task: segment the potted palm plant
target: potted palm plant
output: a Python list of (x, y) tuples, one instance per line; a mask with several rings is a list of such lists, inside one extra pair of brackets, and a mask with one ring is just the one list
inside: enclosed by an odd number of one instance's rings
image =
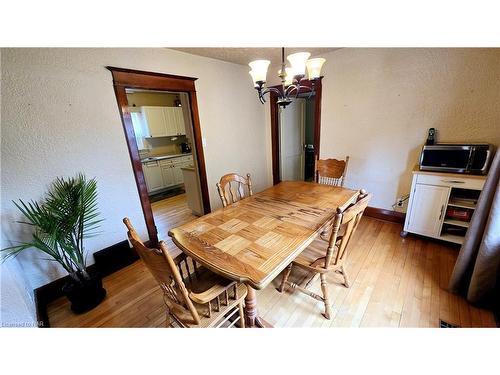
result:
[(63, 286), (63, 291), (70, 301), (72, 310), (77, 313), (85, 312), (95, 307), (104, 299), (106, 292), (102, 285), (102, 280), (96, 275), (90, 275), (87, 269), (86, 252), (84, 246), (84, 239), (96, 235), (101, 221), (97, 207), (97, 184), (95, 179), (88, 180), (82, 173), (75, 177), (66, 179), (58, 178), (53, 182), (46, 196), (41, 202), (31, 201), (26, 203), (21, 200), (14, 203), (24, 216), (24, 220), (19, 223), (33, 227), (33, 232), (31, 240), (2, 250), (4, 254), (3, 261), (29, 248), (35, 248), (49, 256), (49, 261), (56, 261), (67, 271), (70, 277), (68, 282)]

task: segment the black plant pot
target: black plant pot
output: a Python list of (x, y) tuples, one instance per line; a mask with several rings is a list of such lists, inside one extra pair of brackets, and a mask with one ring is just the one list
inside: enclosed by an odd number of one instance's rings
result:
[(68, 281), (63, 287), (63, 292), (67, 297), (71, 303), (71, 310), (78, 314), (88, 311), (99, 305), (106, 295), (106, 291), (102, 286), (102, 280), (98, 277), (94, 276), (89, 279), (81, 283), (78, 283), (73, 280)]

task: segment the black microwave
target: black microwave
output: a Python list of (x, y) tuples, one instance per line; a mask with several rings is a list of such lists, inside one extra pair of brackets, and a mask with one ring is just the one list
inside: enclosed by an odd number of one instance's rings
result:
[(487, 174), (492, 155), (493, 149), (492, 145), (488, 144), (436, 144), (423, 146), (420, 158), (420, 170), (427, 171), (437, 171), (458, 173), (471, 174)]

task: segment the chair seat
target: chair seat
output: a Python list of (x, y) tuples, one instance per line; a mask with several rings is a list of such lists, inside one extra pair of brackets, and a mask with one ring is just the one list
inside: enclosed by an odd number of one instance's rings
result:
[(192, 274), (191, 280), (188, 276), (183, 280), (188, 290), (190, 290), (190, 297), (194, 302), (202, 304), (211, 301), (222, 293), (235, 283), (235, 282), (218, 275), (203, 267), (198, 267), (198, 274)]
[(332, 269), (337, 267), (330, 267), (327, 269), (324, 268), (325, 262), (325, 245), (322, 239), (319, 238), (315, 240), (294, 259), (293, 264), (302, 268), (309, 269), (313, 269), (319, 272), (325, 272)]
[(188, 323), (193, 320), (187, 311), (181, 311), (183, 312), (176, 311), (174, 316), (182, 322), (182, 326), (192, 328), (202, 328), (215, 327), (223, 321), (225, 315), (231, 312), (235, 312), (235, 315), (238, 316), (236, 312), (240, 303), (242, 303), (247, 293), (247, 287), (243, 284), (238, 284), (237, 288), (238, 298), (233, 299), (233, 293), (230, 292), (229, 304), (227, 306), (222, 303), (219, 311), (212, 310), (210, 318), (208, 315), (208, 308), (206, 304), (193, 303), (200, 317), (200, 324)]

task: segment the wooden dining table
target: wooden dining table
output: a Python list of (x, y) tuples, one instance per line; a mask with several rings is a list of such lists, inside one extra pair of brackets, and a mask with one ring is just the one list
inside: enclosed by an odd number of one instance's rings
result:
[(264, 327), (271, 326), (258, 316), (256, 291), (264, 288), (331, 223), (338, 207), (343, 208), (355, 202), (358, 191), (344, 188), (299, 181), (285, 181), (247, 198), (203, 216), (169, 231), (169, 235), (177, 246), (196, 261), (214, 272), (232, 280), (246, 284), (247, 290), (245, 301), (245, 318), (247, 327)]

